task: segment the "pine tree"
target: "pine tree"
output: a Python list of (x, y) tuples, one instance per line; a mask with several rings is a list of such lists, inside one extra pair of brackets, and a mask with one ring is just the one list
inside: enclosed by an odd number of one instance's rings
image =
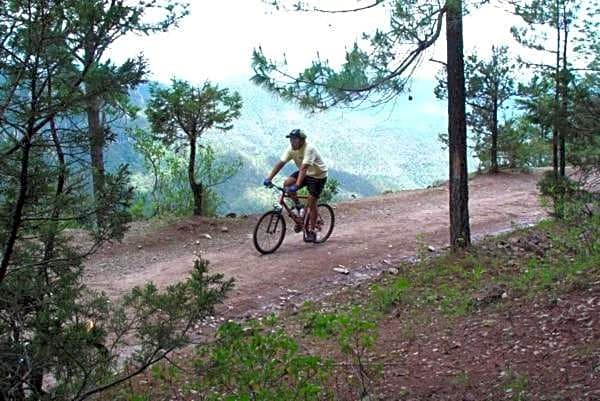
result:
[(216, 85), (206, 82), (200, 87), (195, 87), (184, 81), (173, 79), (171, 88), (162, 88), (156, 84), (151, 87), (151, 98), (147, 105), (146, 114), (155, 135), (167, 145), (178, 144), (187, 145), (189, 150), (188, 179), (194, 202), (194, 215), (204, 215), (203, 200), (206, 189), (206, 177), (199, 177), (196, 170), (199, 141), (203, 134), (211, 130), (226, 132), (233, 128), (232, 122), (239, 117), (242, 104), (241, 98), (237, 92), (229, 93), (229, 89), (221, 89)]
[[(465, 65), (466, 95), (466, 103), (470, 109), (467, 115), (467, 123), (474, 132), (475, 152), (483, 164), (489, 167), (490, 172), (494, 173), (498, 171), (499, 162), (498, 160), (500, 116), (499, 115), (506, 103), (514, 93), (514, 80), (513, 76), (515, 66), (509, 61), (508, 50), (506, 46), (497, 47), (493, 46), (490, 61), (480, 60), (475, 53), (468, 56)], [(438, 84), (435, 89), (436, 96), (441, 99), (447, 98), (446, 76), (448, 72), (444, 69), (438, 76)]]
[[(554, 65), (534, 63), (523, 60), (523, 64), (546, 71), (552, 71), (554, 79), (554, 98), (552, 114), (553, 118), (553, 167), (555, 179), (565, 176), (566, 151), (566, 142), (569, 127), (567, 123), (568, 116), (569, 86), (573, 79), (570, 62), (569, 46), (576, 38), (574, 30), (581, 6), (580, 2), (573, 0), (533, 0), (515, 2), (515, 13), (521, 17), (527, 25), (523, 28), (512, 27), (513, 35), (518, 42), (531, 49), (554, 55), (555, 59)], [(550, 28), (553, 36), (553, 45), (547, 40), (548, 36), (547, 28)]]
[[(70, 17), (90, 4), (87, 0), (54, 1), (42, 0), (13, 0), (0, 6), (0, 170), (0, 365), (0, 400), (18, 401), (47, 399), (68, 400), (84, 400), (127, 380), (164, 358), (173, 350), (189, 343), (188, 333), (195, 323), (211, 313), (233, 284), (219, 276), (207, 276), (207, 262), (198, 262), (190, 279), (159, 292), (152, 284), (134, 290), (121, 300), (112, 300), (87, 288), (83, 282), (83, 259), (106, 241), (121, 238), (126, 227), (131, 190), (127, 171), (123, 169), (106, 176), (101, 204), (97, 205), (92, 199), (88, 188), (88, 168), (79, 161), (87, 155), (88, 136), (77, 120), (91, 98), (104, 98), (115, 92), (112, 85), (87, 86), (95, 70), (93, 63), (78, 59), (75, 54), (83, 49), (72, 38), (76, 33)], [(129, 340), (137, 345), (134, 355), (123, 368), (120, 352)], [(101, 207), (106, 218), (93, 230), (95, 217)]]
[[(130, 2), (107, 0), (90, 0), (82, 7), (71, 7), (68, 17), (72, 23), (72, 33), (69, 38), (75, 45), (71, 48), (80, 67), (86, 65), (91, 70), (86, 75), (85, 90), (90, 93), (98, 92), (97, 87), (112, 87), (113, 91), (103, 91), (104, 96), (89, 96), (84, 109), (87, 119), (87, 125), (93, 189), (96, 203), (102, 203), (106, 177), (104, 157), (104, 148), (112, 136), (108, 115), (117, 113), (121, 114), (128, 109), (128, 91), (141, 83), (146, 72), (146, 63), (142, 57), (132, 58), (119, 65), (115, 65), (103, 57), (112, 44), (127, 34), (141, 34), (148, 35), (155, 32), (166, 31), (188, 13), (181, 2), (171, 0), (159, 3), (138, 1)], [(161, 16), (157, 22), (147, 22), (148, 14), (157, 14)], [(99, 209), (97, 220), (104, 218), (103, 209)]]

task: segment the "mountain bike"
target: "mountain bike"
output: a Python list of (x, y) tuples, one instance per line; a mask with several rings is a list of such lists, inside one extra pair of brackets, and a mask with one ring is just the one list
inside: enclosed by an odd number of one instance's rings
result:
[[(284, 210), (295, 225), (295, 232), (303, 231), (303, 240), (307, 242), (307, 234), (309, 230), (309, 220), (310, 210), (305, 204), (308, 196), (297, 195), (298, 201), (304, 201), (302, 208), (298, 209), (295, 205), (289, 206), (286, 201), (291, 200), (293, 201), (289, 193), (283, 188), (273, 184), (271, 186), (281, 192), (278, 202), (275, 204), (273, 209), (263, 214), (259, 219), (254, 229), (253, 236), (254, 247), (262, 254), (269, 254), (275, 252), (283, 242), (286, 232), (286, 224), (283, 214)], [(324, 202), (317, 205), (317, 218), (314, 230), (316, 237), (315, 243), (323, 243), (329, 238), (333, 230), (335, 222), (335, 218), (333, 208)], [(304, 210), (305, 214), (298, 213), (299, 210)]]

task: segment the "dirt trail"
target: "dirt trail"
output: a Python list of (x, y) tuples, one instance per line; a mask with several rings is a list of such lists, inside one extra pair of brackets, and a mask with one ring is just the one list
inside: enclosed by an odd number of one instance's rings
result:
[[(418, 251), (419, 240), (438, 249), (448, 244), (448, 187), (442, 187), (409, 191), (339, 203), (335, 208), (336, 226), (330, 239), (324, 245), (303, 244), (301, 234), (294, 234), (289, 226), (284, 242), (275, 254), (261, 256), (253, 247), (251, 233), (259, 216), (231, 219), (214, 219), (194, 218), (143, 234), (131, 232), (122, 243), (106, 246), (86, 263), (87, 282), (92, 288), (104, 290), (110, 296), (119, 296), (131, 288), (152, 281), (160, 287), (185, 279), (188, 275), (198, 254), (210, 261), (211, 269), (236, 278), (236, 287), (227, 300), (227, 307), (237, 314), (245, 314), (279, 306), (281, 300), (317, 296), (363, 278), (385, 266), (381, 261), (391, 262), (409, 257)], [(546, 215), (539, 203), (536, 183), (540, 174), (502, 173), (495, 176), (480, 176), (470, 182), (470, 204), (471, 230), (474, 238), (509, 229), (513, 226), (533, 223)], [(351, 272), (347, 277), (336, 273), (331, 268), (344, 265)], [(204, 238), (207, 232), (212, 239)], [(223, 226), (227, 227), (227, 232), (222, 231)]]

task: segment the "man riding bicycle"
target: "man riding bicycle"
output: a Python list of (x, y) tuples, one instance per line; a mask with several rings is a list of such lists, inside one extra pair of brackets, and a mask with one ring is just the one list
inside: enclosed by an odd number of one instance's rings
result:
[(285, 137), (290, 139), (290, 146), (285, 150), (280, 159), (274, 166), (272, 170), (263, 183), (266, 186), (270, 186), (272, 180), (284, 166), (288, 161), (293, 160), (299, 170), (295, 172), (284, 181), (284, 185), (285, 189), (296, 203), (298, 203), (296, 192), (300, 189), (306, 186), (309, 193), (307, 204), (309, 211), (309, 230), (306, 236), (306, 242), (315, 242), (316, 236), (314, 231), (317, 217), (317, 203), (327, 180), (327, 168), (318, 152), (313, 146), (306, 142), (307, 135), (300, 129), (294, 129)]

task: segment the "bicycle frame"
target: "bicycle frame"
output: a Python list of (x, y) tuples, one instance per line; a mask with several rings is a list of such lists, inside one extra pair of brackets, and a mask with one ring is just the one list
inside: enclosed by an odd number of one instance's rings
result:
[[(286, 211), (288, 215), (295, 223), (304, 225), (304, 220), (303, 218), (292, 213), (292, 208), (289, 207), (285, 201), (286, 197), (287, 198), (293, 199), (292, 198), (288, 193), (284, 192), (281, 193), (279, 200), (279, 205), (281, 205)], [(297, 195), (298, 200), (299, 199), (304, 200), (308, 199), (308, 196)]]
[[(304, 218), (296, 215), (292, 213), (292, 208), (288, 206), (285, 200), (286, 198), (293, 199), (288, 192), (286, 192), (284, 188), (273, 184), (272, 187), (278, 189), (281, 193), (278, 203), (282, 208), (286, 210), (288, 217), (293, 220), (297, 224), (302, 225), (304, 229), (306, 229), (305, 224)], [(304, 195), (295, 195), (298, 199), (306, 201), (308, 199), (308, 196)], [(305, 201), (305, 206), (307, 205)], [(308, 210), (305, 212), (308, 213)]]

